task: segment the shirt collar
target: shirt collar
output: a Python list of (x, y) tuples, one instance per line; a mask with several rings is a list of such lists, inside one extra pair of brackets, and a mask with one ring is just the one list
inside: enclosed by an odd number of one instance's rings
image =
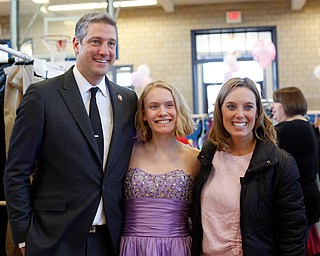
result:
[[(80, 72), (75, 65), (73, 69), (73, 73), (78, 86), (81, 94), (85, 93), (93, 87), (85, 78)], [(100, 83), (97, 86), (101, 91), (104, 96), (107, 97), (108, 94), (107, 91), (106, 79), (102, 79)]]

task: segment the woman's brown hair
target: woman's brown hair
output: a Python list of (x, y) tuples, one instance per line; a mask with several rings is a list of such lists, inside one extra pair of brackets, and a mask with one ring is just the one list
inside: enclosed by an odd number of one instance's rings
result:
[(273, 126), (272, 122), (268, 117), (265, 112), (262, 102), (260, 94), (255, 83), (251, 79), (247, 78), (231, 78), (225, 82), (220, 90), (215, 103), (214, 108), (214, 112), (213, 123), (209, 135), (210, 140), (217, 146), (217, 150), (222, 151), (229, 151), (229, 143), (230, 135), (223, 125), (223, 119), (222, 112), (221, 108), (227, 96), (236, 88), (241, 87), (246, 88), (250, 90), (254, 93), (256, 99), (257, 115), (256, 121), (253, 130), (254, 135), (257, 140), (266, 141), (268, 140), (275, 144), (276, 144), (276, 133)]

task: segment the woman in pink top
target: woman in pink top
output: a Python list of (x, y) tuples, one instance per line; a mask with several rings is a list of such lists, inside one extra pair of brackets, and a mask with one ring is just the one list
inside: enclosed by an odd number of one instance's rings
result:
[(222, 256), (243, 255), (247, 256), (268, 255), (304, 255), (305, 251), (304, 236), (307, 223), (305, 213), (302, 193), (299, 181), (299, 172), (294, 158), (277, 147), (274, 127), (265, 113), (259, 93), (254, 82), (248, 78), (232, 78), (224, 83), (220, 91), (215, 104), (213, 124), (209, 134), (209, 139), (204, 145), (199, 156), (201, 163), (201, 169), (195, 189), (193, 229), (193, 255), (207, 255)]

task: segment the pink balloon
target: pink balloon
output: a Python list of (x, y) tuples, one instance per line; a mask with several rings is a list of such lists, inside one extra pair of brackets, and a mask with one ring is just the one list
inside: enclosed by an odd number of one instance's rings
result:
[(132, 83), (133, 86), (136, 87), (142, 87), (142, 85), (144, 77), (142, 74), (135, 71), (131, 73)]
[(252, 55), (254, 59), (255, 60), (260, 64), (263, 69), (266, 69), (272, 62), (275, 58), (276, 54), (276, 50), (274, 45), (273, 42), (264, 40), (259, 40), (254, 46), (252, 51)]
[(230, 53), (228, 53), (224, 55), (224, 60), (223, 58), (224, 63), (226, 63), (230, 68), (231, 72), (236, 72), (238, 70), (238, 66), (237, 59), (235, 55)]
[(142, 87), (144, 87), (153, 81), (152, 80), (149, 76), (148, 76), (144, 77), (144, 78), (142, 82)]
[(232, 79), (232, 71), (228, 71), (230, 72), (225, 72), (224, 75), (224, 81), (226, 81), (230, 79), (231, 77)]
[(145, 86), (151, 82), (152, 82), (152, 79), (148, 76), (146, 76), (140, 73), (135, 71), (136, 72), (132, 72), (131, 75), (132, 81), (132, 85), (137, 88), (139, 87), (144, 88)]
[(231, 68), (231, 72), (236, 72), (238, 69), (238, 62), (234, 64)]

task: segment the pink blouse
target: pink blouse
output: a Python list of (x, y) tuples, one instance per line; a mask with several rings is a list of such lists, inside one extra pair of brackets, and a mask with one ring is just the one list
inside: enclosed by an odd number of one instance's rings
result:
[(223, 151), (217, 151), (214, 156), (213, 161), (214, 170), (210, 175), (204, 186), (201, 196), (202, 219), (203, 231), (203, 255), (225, 256), (229, 256), (233, 255), (238, 256), (242, 256), (242, 245), (240, 229), (240, 177), (243, 177), (249, 165), (252, 153), (242, 156), (235, 156)]

